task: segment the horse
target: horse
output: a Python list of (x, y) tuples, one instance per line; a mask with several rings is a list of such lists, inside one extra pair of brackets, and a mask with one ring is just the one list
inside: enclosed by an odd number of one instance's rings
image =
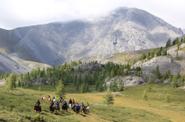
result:
[(40, 101), (38, 100), (34, 106), (34, 109), (35, 111), (40, 113), (42, 110), (40, 105)]
[(60, 111), (60, 104), (57, 100), (56, 102), (52, 101), (51, 100), (50, 107), (50, 112), (59, 111)]
[(50, 102), (51, 100), (51, 96), (49, 95), (45, 96), (42, 96), (40, 99), (43, 101)]
[(41, 106), (34, 106), (34, 110), (39, 113), (41, 112)]
[(82, 111), (84, 114), (88, 114), (90, 111), (90, 107), (87, 105), (88, 106), (82, 105)]
[(50, 112), (54, 112), (55, 108), (54, 110), (54, 102), (52, 100), (49, 107), (50, 108)]
[(72, 105), (72, 110), (77, 113), (80, 113), (81, 111), (81, 105), (77, 104), (73, 104), (75, 105)]
[(62, 110), (67, 111), (68, 111), (69, 106), (68, 105), (67, 101), (63, 100), (65, 101), (62, 101)]
[(69, 99), (68, 105), (70, 109), (71, 108), (72, 108), (73, 103), (74, 104), (72, 100), (73, 99)]

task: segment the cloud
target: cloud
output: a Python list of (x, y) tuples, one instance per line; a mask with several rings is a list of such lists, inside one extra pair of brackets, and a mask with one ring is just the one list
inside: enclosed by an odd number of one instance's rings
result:
[(185, 27), (185, 9), (183, 5), (185, 5), (185, 1), (181, 0), (149, 0), (94, 0), (0, 0), (0, 27), (3, 28), (10, 29), (18, 27), (32, 25), (36, 24), (40, 24), (58, 21), (64, 21), (76, 19), (89, 19), (105, 15), (106, 14), (115, 8), (123, 6), (124, 7), (133, 7), (143, 9), (165, 20), (171, 24), (180, 27)]

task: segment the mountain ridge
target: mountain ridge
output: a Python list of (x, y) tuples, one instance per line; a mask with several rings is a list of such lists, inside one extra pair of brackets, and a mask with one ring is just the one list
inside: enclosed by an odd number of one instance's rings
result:
[[(87, 58), (92, 58), (98, 60), (112, 55), (115, 53), (120, 53), (120, 52), (137, 50), (153, 48), (163, 46), (169, 38), (175, 38), (182, 35), (182, 31), (169, 24), (155, 16), (143, 10), (138, 9), (134, 8), (118, 8), (112, 12), (108, 15), (96, 21), (89, 21), (77, 20), (66, 22), (60, 22), (38, 25), (31, 26), (18, 28), (11, 30), (0, 30), (0, 47), (4, 48), (10, 53), (16, 53), (19, 57), (27, 60), (31, 60), (52, 65), (57, 65), (69, 61), (73, 60), (77, 60)], [(112, 43), (115, 39), (116, 41), (115, 45)]]

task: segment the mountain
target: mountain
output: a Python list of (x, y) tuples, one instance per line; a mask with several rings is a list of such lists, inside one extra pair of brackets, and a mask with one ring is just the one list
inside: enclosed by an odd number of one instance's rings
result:
[(79, 20), (67, 22), (55, 23), (18, 28), (13, 30), (0, 30), (0, 47), (10, 54), (15, 53), (19, 57), (28, 60), (36, 61), (52, 65), (60, 64), (72, 60), (87, 59), (89, 60), (94, 59), (98, 60), (103, 58), (112, 56), (115, 53), (120, 53), (120, 52), (137, 50), (146, 49), (163, 46), (169, 38), (175, 38), (183, 35), (182, 30), (178, 29), (157, 17), (145, 11), (139, 9), (133, 8), (120, 8), (115, 10), (106, 16), (105, 16), (93, 21), (83, 21)]
[(14, 55), (4, 54), (5, 53), (0, 53), (0, 72), (8, 72), (21, 73), (25, 73), (31, 71), (33, 69), (38, 68), (42, 68), (40, 69), (50, 67), (49, 65), (35, 62), (31, 61), (29, 61), (21, 59)]
[(185, 35), (185, 29), (182, 30)]
[[(143, 54), (150, 56), (147, 54), (151, 54), (151, 52), (155, 52), (153, 51), (161, 48), (159, 48), (144, 50), (137, 51), (127, 52), (115, 54), (111, 57), (104, 60), (102, 60), (102, 63), (112, 62), (116, 64), (128, 64), (128, 61), (131, 65), (132, 63), (132, 67), (141, 67), (143, 75), (144, 76), (149, 76), (151, 73), (152, 75), (158, 66), (160, 71), (163, 75), (164, 74), (169, 71), (170, 71), (171, 74), (176, 75), (179, 73), (180, 74), (184, 76), (185, 74), (185, 42), (179, 44), (179, 50), (177, 45), (172, 45), (166, 49), (167, 55), (160, 55), (158, 56), (156, 55), (150, 58), (142, 59)], [(183, 36), (184, 40), (185, 40), (185, 39)], [(164, 50), (164, 47), (163, 48)], [(177, 51), (178, 49), (178, 52)], [(177, 55), (178, 54), (178, 57)]]

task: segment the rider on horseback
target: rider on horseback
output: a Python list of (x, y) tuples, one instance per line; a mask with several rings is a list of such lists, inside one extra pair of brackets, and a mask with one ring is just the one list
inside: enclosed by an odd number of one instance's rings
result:
[(38, 99), (34, 106), (34, 110), (37, 112), (41, 112), (41, 108), (40, 101)]
[(54, 112), (54, 101), (52, 100), (49, 107), (50, 108), (50, 112)]

